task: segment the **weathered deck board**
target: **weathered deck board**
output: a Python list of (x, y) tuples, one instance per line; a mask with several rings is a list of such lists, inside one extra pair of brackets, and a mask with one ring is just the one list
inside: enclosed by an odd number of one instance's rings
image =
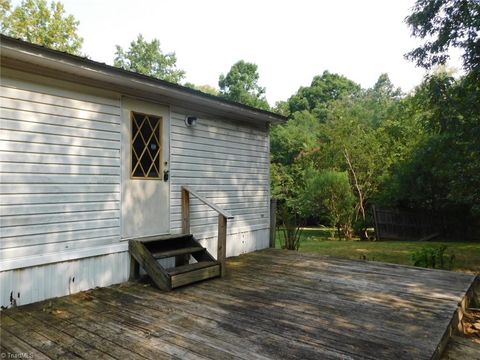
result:
[(474, 339), (464, 338), (460, 336), (453, 336), (447, 347), (443, 356), (442, 355), (442, 360), (463, 360), (467, 359), (472, 360), (480, 360), (480, 343), (478, 339), (475, 341)]
[(33, 354), (34, 358), (197, 359), (380, 359), (431, 359), (443, 337), (460, 301), (474, 280), (472, 275), (415, 268), (389, 264), (324, 257), (318, 255), (275, 250), (264, 250), (228, 260), (227, 277), (199, 283), (170, 292), (162, 292), (148, 284), (130, 283), (104, 288), (1, 312), (0, 351)]

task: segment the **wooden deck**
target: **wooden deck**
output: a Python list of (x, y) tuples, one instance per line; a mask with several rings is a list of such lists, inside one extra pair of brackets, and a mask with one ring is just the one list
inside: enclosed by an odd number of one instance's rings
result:
[(367, 359), (438, 359), (438, 349), (460, 301), (474, 280), (474, 276), (451, 272), (430, 270), (373, 262), (355, 261), (280, 250), (264, 250), (227, 260), (227, 277), (200, 283), (168, 292), (162, 292), (146, 283), (128, 283), (7, 310), (1, 312), (1, 351), (26, 355), (33, 359), (58, 358), (117, 359), (143, 358), (152, 359)]

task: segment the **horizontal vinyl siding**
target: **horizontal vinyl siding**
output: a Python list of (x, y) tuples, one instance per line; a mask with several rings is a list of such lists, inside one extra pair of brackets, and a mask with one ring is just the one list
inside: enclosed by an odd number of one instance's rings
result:
[(11, 294), (17, 306), (52, 298), (72, 294), (100, 286), (106, 286), (127, 281), (129, 272), (129, 256), (127, 251), (123, 251), (101, 256), (88, 257), (81, 259), (59, 262), (13, 270), (0, 272), (0, 305), (6, 307), (12, 306), (10, 299)]
[(29, 76), (30, 82), (23, 81), (21, 73), (11, 71), (12, 77), (6, 76), (2, 78), (0, 102), (0, 220), (1, 228), (0, 259), (5, 261), (23, 257), (34, 257), (57, 252), (76, 251), (118, 242), (120, 238), (120, 100), (114, 96), (101, 94), (96, 90), (57, 81), (44, 80), (37, 76)]
[[(268, 131), (227, 121), (201, 118), (195, 127), (187, 128), (184, 123), (185, 115), (179, 112), (172, 112), (171, 121), (170, 171), (171, 175), (171, 207), (170, 212), (172, 233), (180, 233), (182, 228), (181, 211), (181, 185), (188, 185), (214, 203), (233, 214), (235, 218), (228, 222), (228, 234), (227, 255), (234, 255), (268, 246), (268, 241), (263, 244), (268, 237), (269, 219), (269, 142)], [(190, 206), (191, 232), (215, 253), (218, 214), (192, 197)]]

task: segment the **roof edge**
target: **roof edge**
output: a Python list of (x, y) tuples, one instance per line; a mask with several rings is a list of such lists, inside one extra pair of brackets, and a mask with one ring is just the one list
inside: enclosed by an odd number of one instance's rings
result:
[(169, 97), (183, 101), (190, 97), (193, 102), (200, 103), (205, 107), (214, 109), (220, 107), (224, 110), (248, 121), (279, 123), (287, 122), (287, 118), (278, 114), (232, 101), (213, 95), (204, 93), (198, 90), (189, 88), (184, 86), (126, 70), (78, 56), (55, 50), (0, 34), (0, 44), (2, 57), (21, 58), (25, 61), (33, 64), (38, 63), (42, 60), (43, 65), (49, 63), (54, 70), (59, 65), (53, 66), (54, 62), (59, 62), (66, 67), (78, 67), (84, 76), (94, 78), (108, 77), (113, 81), (119, 77), (133, 88), (139, 88), (141, 82), (144, 85), (149, 86), (152, 92), (156, 92), (160, 95)]

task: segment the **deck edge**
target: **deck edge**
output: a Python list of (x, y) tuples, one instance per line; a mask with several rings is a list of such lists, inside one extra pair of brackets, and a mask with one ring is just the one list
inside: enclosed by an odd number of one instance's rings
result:
[(450, 340), (454, 334), (459, 333), (463, 333), (463, 322), (462, 322), (465, 312), (476, 293), (480, 292), (480, 276), (471, 275), (473, 277), (472, 281), (466, 290), (465, 294), (458, 304), (457, 308), (453, 314), (448, 326), (441, 338), (439, 343), (436, 348), (436, 349), (432, 355), (431, 360), (440, 360), (446, 349)]

